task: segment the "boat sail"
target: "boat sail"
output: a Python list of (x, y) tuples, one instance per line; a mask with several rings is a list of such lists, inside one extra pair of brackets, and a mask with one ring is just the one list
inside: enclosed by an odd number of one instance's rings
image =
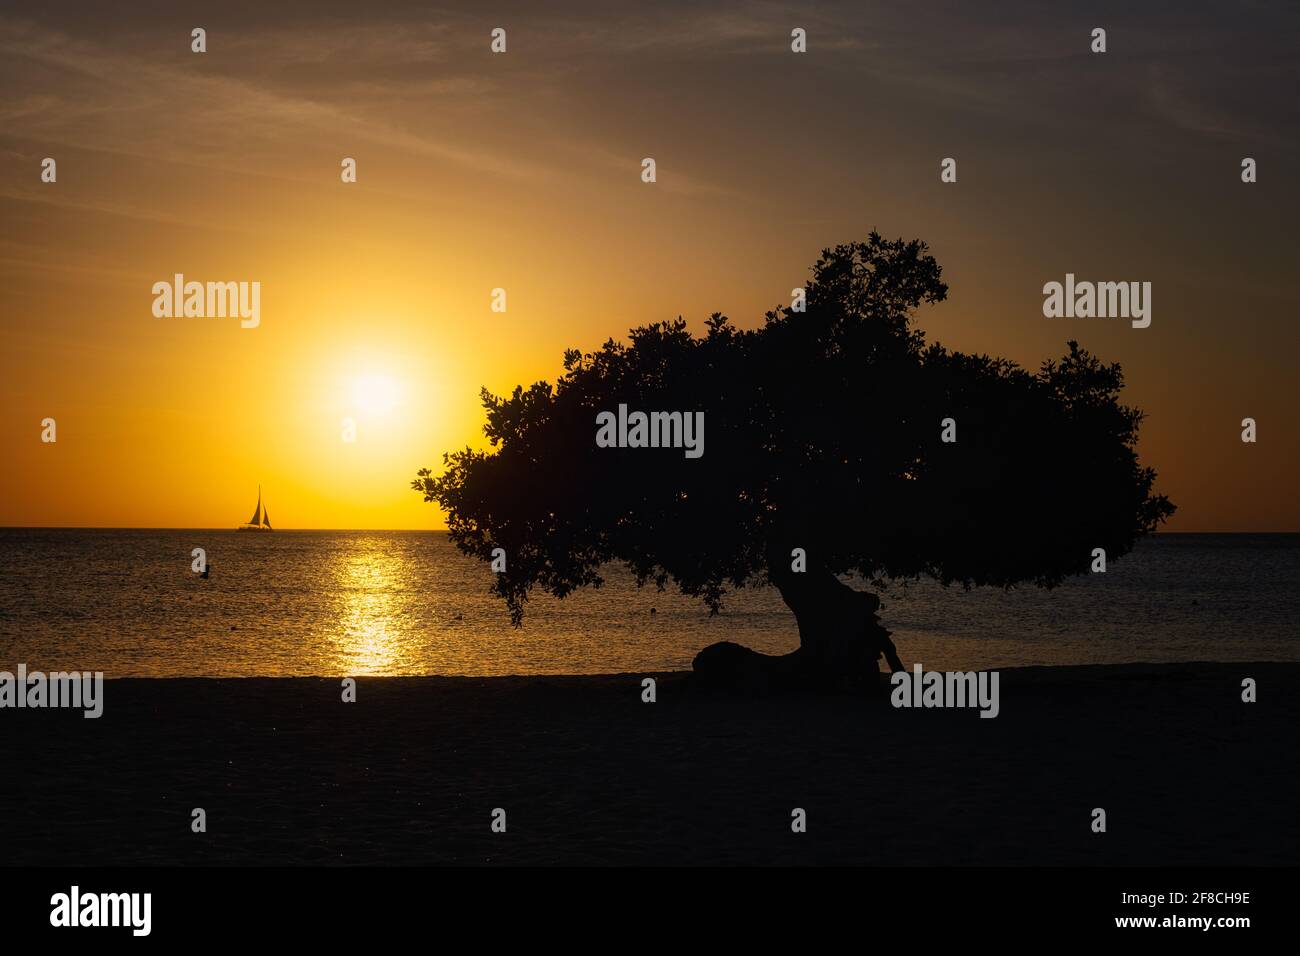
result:
[(237, 530), (246, 531), (269, 531), (273, 530), (269, 520), (269, 511), (263, 507), (261, 489), (259, 484), (257, 507), (252, 517), (248, 523), (240, 526)]

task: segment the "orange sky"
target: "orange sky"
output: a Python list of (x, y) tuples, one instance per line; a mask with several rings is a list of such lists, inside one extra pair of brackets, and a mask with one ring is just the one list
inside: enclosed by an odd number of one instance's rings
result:
[[(384, 15), (328, 3), (289, 15), (252, 7), (121, 14), (90, 7), (0, 15), (0, 342), (0, 440), (5, 450), (0, 525), (232, 527), (250, 516), (259, 482), (278, 528), (429, 528), (442, 520), (407, 487), (417, 467), (440, 465), (441, 452), (481, 442), (480, 385), (498, 391), (557, 374), (565, 347), (592, 348), (634, 325), (684, 315), (698, 331), (715, 309), (750, 327), (801, 283), (820, 248), (867, 234), (926, 238), (943, 267), (951, 298), (920, 315), (927, 334), (954, 349), (998, 353), (1035, 367), (1072, 337), (1126, 369), (1129, 402), (1147, 409), (1141, 452), (1179, 508), (1171, 530), (1300, 530), (1296, 293), (1296, 107), (1279, 91), (1271, 39), (1295, 19), (1284, 7), (1247, 31), (1181, 16), (1109, 15), (1112, 53), (1087, 54), (1088, 21), (1031, 6), (995, 25), (949, 4), (925, 30), (890, 6), (828, 5), (815, 15), (775, 5), (678, 6), (640, 13), (506, 5), (485, 18), (399, 3)], [(1070, 272), (1085, 279), (1153, 282), (1151, 328), (1135, 331), (1126, 321), (1044, 319), (1041, 286)], [(195, 280), (261, 282), (261, 326), (242, 330), (237, 319), (153, 317), (151, 285), (180, 272)], [(367, 409), (354, 383), (369, 376), (392, 384), (395, 406)], [(788, 52), (791, 25), (809, 30), (809, 54)], [(1240, 184), (1239, 161), (1258, 157), (1260, 182)], [(507, 27), (508, 54), (491, 55), (487, 33)], [(958, 183), (939, 183), (940, 158), (958, 159)], [(208, 53), (190, 53), (190, 28), (208, 29)], [(359, 182), (339, 182), (342, 157), (358, 159)], [(1258, 419), (1259, 443), (1241, 443), (1239, 421)], [(639, 181), (642, 157), (657, 159), (658, 183)], [(58, 183), (39, 181), (43, 157), (57, 158)], [(57, 419), (58, 443), (39, 441), (44, 417)], [(508, 293), (506, 314), (489, 310), (494, 287)], [(357, 442), (341, 441), (342, 417), (357, 420)]]

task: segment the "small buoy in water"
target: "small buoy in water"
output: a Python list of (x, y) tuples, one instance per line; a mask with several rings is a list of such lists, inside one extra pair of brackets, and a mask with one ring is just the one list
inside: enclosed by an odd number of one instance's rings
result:
[(657, 609), (653, 607), (652, 606), (649, 613), (653, 615), (657, 613)]

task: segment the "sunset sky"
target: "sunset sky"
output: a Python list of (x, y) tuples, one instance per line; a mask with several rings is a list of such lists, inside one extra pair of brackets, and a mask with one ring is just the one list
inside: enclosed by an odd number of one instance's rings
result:
[[(593, 348), (633, 326), (683, 315), (697, 332), (713, 310), (751, 328), (804, 281), (821, 248), (868, 234), (924, 238), (943, 267), (950, 300), (919, 313), (926, 335), (954, 349), (1000, 354), (1035, 368), (1073, 338), (1126, 370), (1126, 401), (1147, 410), (1140, 451), (1179, 510), (1168, 528), (1186, 531), (1300, 531), (1298, 211), (1300, 207), (1300, 110), (1290, 83), (1300, 48), (1300, 9), (1293, 4), (1096, 3), (1085, 16), (1037, 2), (996, 5), (997, 17), (964, 3), (722, 4), (325, 4), (8, 4), (0, 18), (0, 486), (0, 525), (233, 527), (250, 517), (260, 483), (277, 528), (432, 528), (443, 520), (407, 486), (420, 466), (440, 467), (442, 452), (481, 442), (480, 385), (497, 392), (559, 374), (565, 347)], [(1042, 286), (1070, 272), (1081, 279), (1152, 282), (1152, 327), (1139, 331), (1120, 319), (1044, 319)], [(241, 330), (238, 319), (153, 317), (151, 286), (178, 273), (192, 280), (261, 282), (261, 327)], [(791, 28), (807, 29), (809, 53), (790, 53)], [(1109, 52), (1091, 54), (1089, 32), (1106, 27)], [(508, 53), (490, 53), (491, 28), (507, 29)], [(340, 183), (342, 158), (358, 160), (358, 183)], [(942, 158), (958, 160), (958, 183), (940, 183)], [(641, 158), (656, 158), (659, 182), (641, 183)], [(1259, 443), (1242, 444), (1240, 421), (1258, 420)], [(206, 28), (208, 53), (189, 52), (193, 27)], [(1259, 182), (1240, 182), (1245, 156), (1258, 160)], [(57, 159), (57, 184), (39, 180), (45, 156)], [(41, 421), (56, 418), (58, 443), (41, 443)], [(508, 291), (507, 313), (489, 309), (495, 287)], [(356, 443), (341, 440), (342, 417), (356, 419)]]

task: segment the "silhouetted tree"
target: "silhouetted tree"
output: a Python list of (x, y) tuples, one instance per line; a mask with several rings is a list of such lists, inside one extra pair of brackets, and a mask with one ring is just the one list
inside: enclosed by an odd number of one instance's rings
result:
[[(1155, 472), (1140, 465), (1134, 449), (1141, 413), (1118, 403), (1123, 374), (1070, 342), (1068, 354), (1032, 373), (1004, 359), (958, 353), (927, 343), (911, 322), (917, 306), (946, 298), (940, 268), (921, 241), (884, 240), (874, 231), (867, 240), (823, 251), (806, 288), (806, 311), (770, 311), (762, 328), (742, 331), (714, 313), (702, 338), (691, 335), (682, 319), (633, 329), (627, 345), (610, 339), (596, 352), (567, 351), (561, 379), (517, 388), (508, 399), (482, 391), (491, 450), (451, 452), (440, 478), (423, 468), (412, 486), (445, 509), (452, 539), (462, 551), (485, 560), (500, 546), (509, 560), (494, 586), (519, 624), (530, 589), (540, 587), (561, 598), (582, 586), (598, 586), (606, 562), (623, 561), (641, 584), (674, 585), (718, 611), (727, 590), (767, 582), (777, 587), (797, 619), (801, 648), (785, 658), (768, 658), (726, 642), (700, 653), (695, 670), (721, 681), (767, 686), (843, 686), (876, 674), (875, 661), (882, 651), (895, 669), (902, 666), (875, 615), (879, 601), (840, 580), (852, 572), (874, 585), (926, 575), (948, 584), (1009, 586), (1026, 580), (1045, 587), (1089, 569), (1094, 547), (1118, 558), (1174, 511), (1166, 498), (1152, 493)], [(631, 410), (705, 412), (705, 454), (696, 460), (673, 448), (599, 448), (595, 441), (597, 414), (624, 403)], [(956, 442), (943, 442), (943, 419), (955, 420)], [(791, 569), (796, 547), (807, 554), (806, 572)]]

